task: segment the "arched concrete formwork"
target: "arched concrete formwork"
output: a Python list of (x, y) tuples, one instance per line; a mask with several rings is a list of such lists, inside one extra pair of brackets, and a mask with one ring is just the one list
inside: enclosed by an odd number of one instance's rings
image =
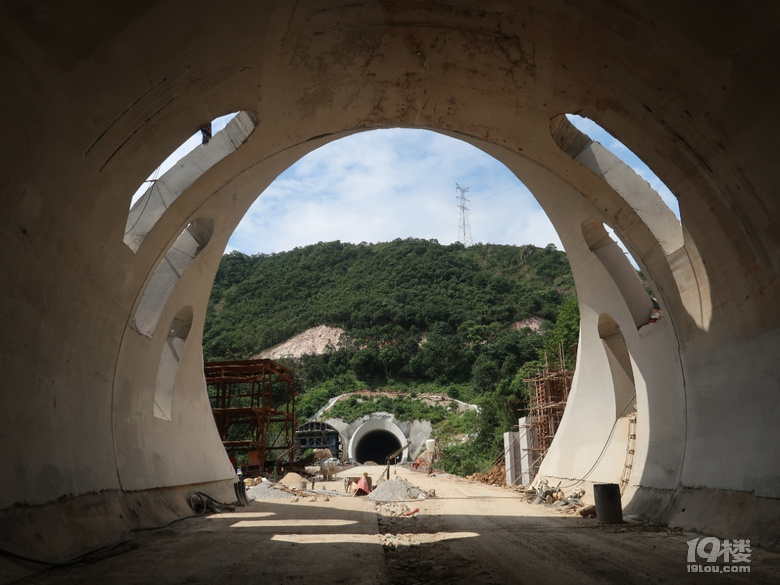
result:
[[(0, 150), (2, 163), (0, 253), (1, 475), (0, 510), (14, 546), (38, 556), (68, 555), (112, 538), (127, 526), (184, 512), (181, 495), (195, 484), (229, 498), (232, 471), (212, 425), (204, 388), (200, 342), (210, 286), (229, 236), (256, 196), (295, 160), (323, 144), (361, 130), (397, 126), (433, 129), (464, 140), (500, 159), (529, 186), (554, 223), (572, 263), (582, 314), (580, 356), (569, 409), (542, 472), (556, 478), (616, 481), (624, 459), (615, 437), (620, 433), (607, 355), (599, 333), (599, 316), (608, 314), (623, 334), (636, 385), (637, 435), (631, 506), (655, 518), (732, 537), (737, 534), (765, 542), (776, 538), (780, 479), (778, 372), (774, 358), (780, 346), (777, 148), (780, 28), (777, 3), (629, 2), (564, 0), (342, 3), (324, 0), (270, 3), (200, 0), (96, 4), (77, 1), (67, 3), (5, 4), (0, 9), (0, 103), (7, 116)], [(242, 146), (197, 178), (161, 215), (135, 252), (123, 242), (131, 195), (163, 158), (205, 122), (231, 111), (249, 111), (257, 124)], [(641, 156), (679, 199), (683, 229), (676, 227), (624, 168), (569, 129), (559, 116), (570, 111), (591, 117)], [(133, 328), (133, 320), (160, 263), (189, 226), (209, 224), (209, 238), (164, 299), (148, 336)], [(637, 329), (641, 316), (616, 257), (590, 229), (604, 223), (616, 230), (650, 280), (666, 317)], [(179, 357), (169, 417), (154, 417), (155, 381), (170, 323), (189, 306), (194, 315)], [(39, 523), (58, 513), (72, 515), (74, 521), (48, 524), (43, 541), (36, 540)]]
[[(349, 446), (348, 455), (350, 460), (357, 460), (356, 455), (361, 442), (367, 440), (367, 436), (373, 433), (381, 431), (393, 435), (398, 442), (398, 448), (405, 446), (408, 440), (406, 436), (400, 428), (392, 421), (385, 417), (381, 418), (370, 418), (354, 431), (349, 441)], [(401, 454), (401, 461), (407, 461), (409, 456), (408, 448), (404, 448)], [(383, 465), (385, 461), (374, 461)], [(362, 463), (366, 461), (358, 461)]]
[(348, 442), (342, 433), (337, 428), (323, 421), (310, 420), (300, 425), (299, 425), (295, 432), (295, 440), (300, 449), (304, 450), (309, 449), (321, 449), (328, 448), (331, 452), (331, 456), (342, 460), (345, 458), (348, 445)]

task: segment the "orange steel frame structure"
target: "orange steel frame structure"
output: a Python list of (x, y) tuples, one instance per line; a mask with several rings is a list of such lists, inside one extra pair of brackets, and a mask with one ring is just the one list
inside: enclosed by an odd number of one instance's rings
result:
[(530, 396), (529, 421), (526, 432), (530, 431), (532, 447), (534, 457), (532, 475), (536, 475), (540, 464), (549, 449), (553, 439), (562, 419), (572, 382), (572, 373), (567, 370), (548, 370), (524, 381), (529, 383)]
[[(294, 435), (296, 426), (294, 418), (295, 396), (295, 381), (291, 370), (269, 359), (211, 362), (204, 365), (204, 372), (215, 422), (224, 446), (231, 457), (238, 452), (246, 452), (248, 456), (247, 470), (262, 470), (267, 461), (272, 463), (286, 454), (290, 454), (295, 449)], [(238, 439), (229, 435), (231, 428), (241, 424), (248, 429), (243, 438)]]

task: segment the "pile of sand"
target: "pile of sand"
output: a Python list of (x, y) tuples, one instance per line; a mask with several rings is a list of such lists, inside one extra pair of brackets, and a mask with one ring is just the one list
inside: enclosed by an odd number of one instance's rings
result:
[(307, 482), (300, 474), (293, 472), (289, 472), (285, 476), (277, 482), (290, 487), (298, 487), (301, 482)]

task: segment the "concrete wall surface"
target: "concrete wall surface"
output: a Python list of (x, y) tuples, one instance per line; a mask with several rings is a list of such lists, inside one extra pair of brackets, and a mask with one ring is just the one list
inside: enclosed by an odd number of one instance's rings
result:
[[(361, 417), (350, 423), (337, 418), (330, 418), (324, 421), (338, 430), (344, 441), (344, 454), (347, 459), (354, 459), (355, 447), (368, 432), (375, 430), (384, 430), (394, 435), (398, 440), (400, 446), (405, 446), (407, 442), (411, 442), (410, 446), (402, 452), (402, 460), (406, 460), (415, 456), (424, 449), (426, 440), (430, 439), (432, 428), (430, 421), (421, 420), (407, 421), (397, 421), (394, 415), (384, 412), (378, 412)], [(376, 463), (384, 464), (384, 460)]]
[[(3, 3), (0, 9), (0, 103), (3, 113), (0, 252), (0, 451), (0, 547), (52, 558), (91, 544), (143, 519), (116, 513), (140, 497), (160, 515), (181, 512), (164, 495), (196, 485), (220, 489), (233, 473), (211, 423), (202, 375), (201, 339), (209, 290), (229, 236), (255, 198), (288, 166), (317, 147), (357, 131), (391, 127), (427, 128), (465, 140), (501, 160), (531, 189), (560, 233), (575, 275), (582, 317), (579, 363), (568, 409), (542, 472), (546, 477), (615, 482), (623, 471), (625, 444), (618, 401), (633, 380), (637, 436), (628, 507), (655, 519), (764, 544), (778, 541), (780, 380), (774, 360), (780, 347), (778, 135), (780, 5), (769, 0), (748, 3), (508, 0), (427, 3), (393, 0), (365, 3), (306, 0), (295, 2), (207, 1), (68, 3), (45, 0), (37, 3)], [(236, 110), (249, 113), (256, 126), (241, 144), (194, 179), (129, 248), (124, 239), (132, 194), (166, 156), (207, 121)], [(631, 171), (567, 127), (565, 113), (578, 113), (599, 123), (645, 161), (678, 198), (682, 220), (678, 226)], [(629, 272), (602, 233), (604, 224), (614, 230), (647, 276), (665, 317), (648, 325)], [(198, 252), (174, 281), (153, 277), (186, 230)], [(66, 524), (55, 540), (18, 527), (58, 516), (89, 509), (78, 529)], [(631, 360), (610, 357), (604, 323), (615, 323)], [(173, 379), (170, 407), (155, 417), (155, 394)], [(167, 343), (183, 344), (178, 366), (164, 357)], [(142, 302), (147, 331), (132, 326)], [(187, 314), (186, 335), (169, 335)]]

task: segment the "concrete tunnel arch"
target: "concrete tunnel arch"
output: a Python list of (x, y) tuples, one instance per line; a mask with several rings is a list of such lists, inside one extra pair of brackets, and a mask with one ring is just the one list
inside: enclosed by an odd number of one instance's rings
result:
[[(310, 151), (342, 136), (371, 128), (412, 127), (433, 130), (468, 141), (506, 164), (533, 192), (559, 232), (574, 271), (582, 318), (580, 353), (570, 405), (541, 473), (560, 480), (615, 481), (624, 467), (625, 451), (617, 437), (613, 389), (603, 381), (610, 364), (599, 334), (599, 315), (609, 314), (623, 333), (637, 396), (637, 445), (627, 498), (632, 513), (729, 538), (743, 532), (755, 543), (776, 541), (780, 522), (779, 381), (773, 358), (780, 347), (780, 233), (772, 223), (780, 214), (776, 142), (780, 15), (775, 2), (706, 6), (688, 3), (647, 3), (618, 8), (614, 2), (546, 0), (421, 4), (395, 0), (344, 5), (324, 0), (271, 4), (229, 0), (216, 13), (206, 0), (94, 5), (77, 0), (28, 10), (9, 4), (0, 8), (3, 50), (4, 110), (14, 112), (4, 130), (0, 203), (5, 211), (0, 232), (0, 366), (3, 373), (0, 476), (15, 479), (0, 486), (0, 521), (30, 555), (67, 557), (137, 525), (188, 512), (183, 498), (196, 486), (230, 499), (232, 471), (212, 424), (204, 389), (200, 344), (210, 286), (230, 235), (253, 200), (281, 171)], [(238, 148), (192, 182), (151, 226), (136, 254), (123, 242), (131, 194), (163, 158), (206, 121), (232, 111), (250, 112), (257, 127)], [(683, 226), (672, 233), (659, 226), (641, 187), (618, 163), (570, 129), (560, 114), (581, 111), (639, 154), (679, 199)], [(644, 325), (582, 232), (592, 222), (607, 223), (627, 246), (658, 294), (664, 319)], [(155, 271), (187, 226), (197, 220), (214, 224), (207, 242), (169, 293), (143, 336), (131, 324)], [(154, 417), (154, 383), (170, 324), (185, 305), (193, 310), (192, 326), (178, 361), (169, 418)], [(64, 513), (84, 520), (67, 524), (48, 521)], [(52, 526), (39, 542), (35, 526)], [(72, 21), (81, 10), (91, 18)]]
[(385, 458), (399, 448), (404, 447), (400, 458), (401, 462), (408, 460), (409, 456), (407, 444), (408, 440), (402, 430), (388, 418), (370, 418), (354, 431), (349, 443), (349, 458), (361, 464), (371, 460), (381, 465), (385, 463)]

